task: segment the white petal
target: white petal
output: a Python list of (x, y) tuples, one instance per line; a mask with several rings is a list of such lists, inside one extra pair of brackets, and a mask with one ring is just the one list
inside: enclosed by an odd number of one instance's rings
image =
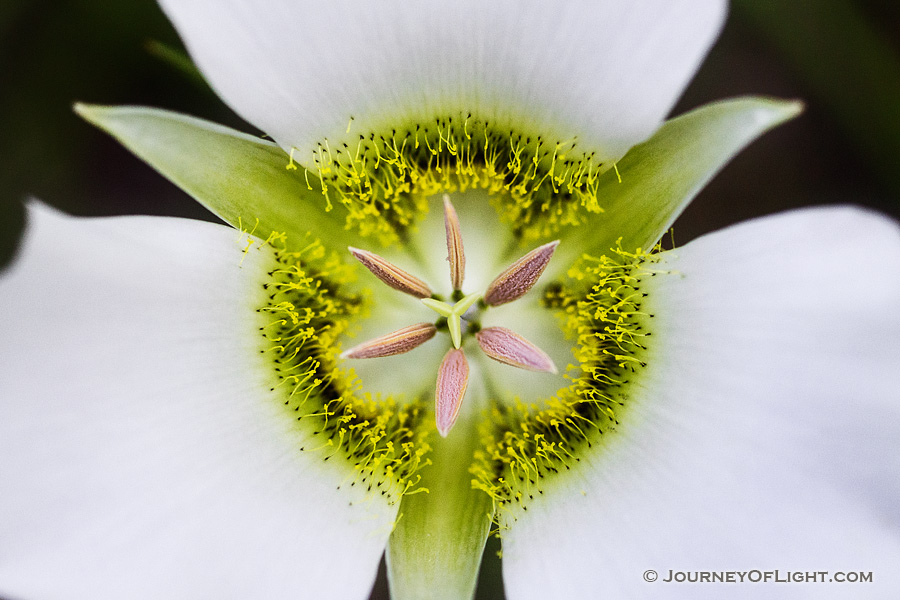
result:
[(0, 281), (0, 370), (3, 392), (0, 427), (0, 596), (23, 598), (366, 598), (394, 518), (394, 511), (376, 500), (349, 507), (350, 495), (336, 490), (339, 474), (323, 468), (318, 454), (299, 452), (298, 432), (266, 395), (265, 371), (254, 366), (253, 299), (260, 283), (263, 254), (252, 250), (243, 258), (236, 231), (221, 226), (168, 218), (73, 219), (34, 205), (21, 255)]
[[(674, 272), (645, 279), (654, 331), (648, 366), (622, 412), (621, 426), (583, 459), (574, 476), (562, 478), (524, 512), (504, 536), (504, 577), (509, 598), (672, 598), (897, 598), (900, 591), (900, 453), (896, 452), (900, 431), (900, 317), (900, 230), (894, 222), (855, 209), (801, 211), (751, 222), (702, 238), (668, 255), (660, 267)], [(786, 571), (873, 572), (873, 583), (743, 584), (665, 584), (669, 571)], [(655, 584), (642, 580), (647, 568), (660, 573)]]
[(284, 147), (311, 151), (322, 138), (339, 139), (354, 116), (349, 139), (369, 132), (388, 133), (391, 128), (469, 112), (483, 120), (530, 129), (527, 133), (578, 139), (605, 160), (618, 158), (632, 145), (649, 136), (669, 111), (715, 37), (725, 15), (723, 0), (616, 0), (568, 2), (518, 1), (479, 2), (472, 0), (450, 2), (394, 0), (372, 3), (337, 0), (331, 2), (163, 0), (162, 4), (180, 32), (195, 60), (222, 97), (248, 120), (274, 137)]

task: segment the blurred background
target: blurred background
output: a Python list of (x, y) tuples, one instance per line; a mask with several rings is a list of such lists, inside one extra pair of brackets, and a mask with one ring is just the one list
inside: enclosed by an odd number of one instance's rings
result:
[[(802, 116), (768, 134), (744, 151), (701, 193), (675, 226), (675, 242), (682, 244), (699, 235), (748, 218), (808, 205), (848, 203), (867, 206), (900, 219), (900, 4), (894, 0), (733, 0), (729, 19), (721, 37), (673, 113), (678, 114), (712, 100), (744, 94), (763, 94), (804, 100), (808, 108)], [(152, 214), (212, 219), (204, 209), (102, 133), (78, 119), (70, 109), (74, 101), (108, 104), (145, 104), (185, 112), (250, 132), (256, 131), (225, 107), (199, 79), (178, 68), (169, 51), (182, 48), (176, 34), (152, 0), (0, 0), (0, 266), (13, 256), (23, 222), (22, 200), (32, 196), (77, 215)], [(479, 598), (503, 598), (495, 543), (491, 541), (479, 589)], [(375, 597), (386, 598), (384, 579), (376, 585)]]

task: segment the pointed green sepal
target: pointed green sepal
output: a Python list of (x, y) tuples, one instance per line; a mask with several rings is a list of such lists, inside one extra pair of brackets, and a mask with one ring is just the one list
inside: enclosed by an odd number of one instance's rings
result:
[(734, 155), (766, 131), (798, 115), (803, 108), (800, 102), (754, 97), (748, 97), (712, 103), (668, 121), (649, 139), (633, 148), (612, 168), (600, 177), (597, 195), (605, 212), (594, 215), (589, 223), (571, 229), (563, 234), (563, 242), (557, 251), (557, 268), (567, 268), (583, 252), (602, 255), (614, 247), (620, 237), (623, 249), (648, 248), (657, 242), (700, 190)]
[(80, 116), (115, 137), (126, 147), (230, 225), (253, 233), (264, 240), (271, 232), (286, 233), (289, 239), (301, 240), (309, 230), (327, 244), (343, 247), (358, 240), (356, 236), (345, 230), (342, 211), (326, 212), (318, 180), (310, 173), (308, 182), (303, 169), (288, 171), (289, 156), (274, 143), (199, 119), (168, 111), (142, 107), (107, 107), (77, 104), (74, 109)]
[(420, 485), (429, 492), (408, 495), (403, 498), (400, 509), (400, 517), (389, 541), (386, 555), (391, 596), (392, 600), (467, 600), (473, 596), (484, 548), (490, 529), (493, 507), (492, 499), (485, 493), (472, 488), (469, 467), (478, 444), (475, 418), (461, 418), (445, 438), (430, 440), (433, 450), (430, 456), (433, 463), (423, 469)]

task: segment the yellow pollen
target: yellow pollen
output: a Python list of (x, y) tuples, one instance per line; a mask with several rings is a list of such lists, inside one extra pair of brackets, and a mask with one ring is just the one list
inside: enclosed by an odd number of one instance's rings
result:
[[(552, 140), (540, 135), (529, 135), (482, 120), (467, 112), (380, 132), (359, 133), (354, 142), (344, 141), (335, 145), (323, 138), (312, 154), (307, 170), (319, 178), (320, 190), (330, 211), (333, 199), (347, 210), (347, 224), (365, 236), (375, 236), (385, 244), (403, 241), (418, 217), (427, 211), (426, 197), (443, 192), (463, 192), (470, 189), (485, 189), (491, 194), (503, 219), (512, 226), (519, 237), (526, 241), (550, 236), (564, 226), (582, 224), (587, 213), (602, 212), (597, 196), (598, 178), (604, 169), (592, 153), (576, 149), (577, 140)], [(353, 120), (351, 116), (345, 135), (349, 133)], [(288, 169), (294, 164), (293, 148)]]
[(601, 257), (585, 256), (569, 270), (566, 284), (545, 289), (544, 305), (558, 313), (565, 333), (576, 342), (574, 352), (578, 365), (566, 376), (573, 382), (555, 396), (540, 403), (495, 404), (481, 429), (482, 445), (470, 470), (474, 478), (473, 486), (489, 494), (501, 510), (516, 507), (527, 508), (528, 503), (544, 491), (545, 478), (574, 467), (583, 449), (599, 443), (618, 427), (622, 412), (627, 410), (628, 385), (637, 371), (643, 368), (650, 334), (647, 323), (654, 317), (642, 310), (641, 278), (654, 275), (653, 265), (660, 246), (648, 252), (638, 249), (631, 253), (618, 247)]
[(282, 404), (285, 412), (302, 432), (302, 438), (314, 442), (298, 449), (319, 454), (323, 460), (342, 464), (347, 471), (344, 483), (351, 486), (364, 486), (368, 491), (381, 494), (394, 504), (404, 495), (417, 490), (418, 470), (428, 462), (429, 445), (426, 440), (433, 428), (423, 400), (414, 399), (401, 405), (390, 398), (382, 399), (359, 393), (360, 385), (353, 371), (338, 369), (339, 340), (353, 320), (366, 311), (366, 298), (347, 291), (347, 284), (355, 279), (355, 267), (341, 260), (337, 253), (326, 250), (318, 240), (305, 240), (300, 251), (290, 249), (284, 234), (273, 234), (263, 243), (247, 235), (248, 248), (255, 243), (271, 254), (271, 266), (263, 285), (264, 301), (256, 311), (259, 320), (260, 356), (271, 373), (273, 400)]

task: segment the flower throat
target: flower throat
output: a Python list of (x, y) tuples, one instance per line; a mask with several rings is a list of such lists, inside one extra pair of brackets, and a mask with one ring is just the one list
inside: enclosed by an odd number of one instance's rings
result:
[[(419, 469), (428, 464), (432, 434), (447, 435), (466, 388), (459, 339), (453, 340), (432, 391), (400, 402), (367, 393), (344, 360), (392, 355), (428, 341), (442, 330), (442, 319), (410, 325), (340, 353), (341, 333), (367, 312), (368, 297), (350, 291), (360, 289), (343, 253), (332, 255), (315, 243), (316, 250), (297, 253), (279, 248), (269, 284), (262, 335), (276, 383), (272, 388), (296, 422), (321, 442), (303, 447), (351, 467), (350, 485), (361, 484), (396, 500), (418, 490)], [(357, 134), (356, 144), (320, 142), (306, 177), (311, 188), (319, 184), (329, 210), (335, 202), (347, 211), (347, 226), (396, 248), (407, 248), (434, 194), (484, 190), (500, 221), (508, 225), (518, 246), (546, 240), (563, 227), (585, 223), (589, 213), (602, 212), (596, 193), (603, 164), (576, 148), (576, 140), (549, 142), (545, 136), (527, 136), (463, 114), (460, 118), (435, 119), (431, 124), (391, 129), (390, 134)], [(554, 395), (524, 398), (493, 388), (481, 419), (479, 448), (471, 459), (472, 485), (492, 497), (496, 507), (526, 507), (556, 473), (575, 467), (583, 453), (616, 430), (627, 407), (631, 383), (646, 364), (651, 316), (644, 307), (643, 278), (654, 275), (655, 252), (616, 248), (599, 257), (585, 256), (566, 273), (536, 288), (533, 302), (559, 317), (557, 334), (570, 340), (574, 362), (563, 370), (566, 381)], [(555, 371), (554, 364), (526, 339), (496, 327), (485, 336), (480, 326), (468, 332), (488, 357), (509, 365), (514, 358), (534, 370)], [(448, 322), (462, 316), (465, 308), (438, 301), (423, 283), (372, 253), (350, 249), (360, 262), (392, 287), (422, 300)], [(461, 269), (451, 275), (454, 302), (463, 302)], [(460, 246), (455, 262), (452, 229), (447, 225), (448, 256), (452, 263), (465, 263)], [(446, 382), (452, 410), (441, 417), (442, 382)], [(436, 409), (429, 408), (437, 392)]]

